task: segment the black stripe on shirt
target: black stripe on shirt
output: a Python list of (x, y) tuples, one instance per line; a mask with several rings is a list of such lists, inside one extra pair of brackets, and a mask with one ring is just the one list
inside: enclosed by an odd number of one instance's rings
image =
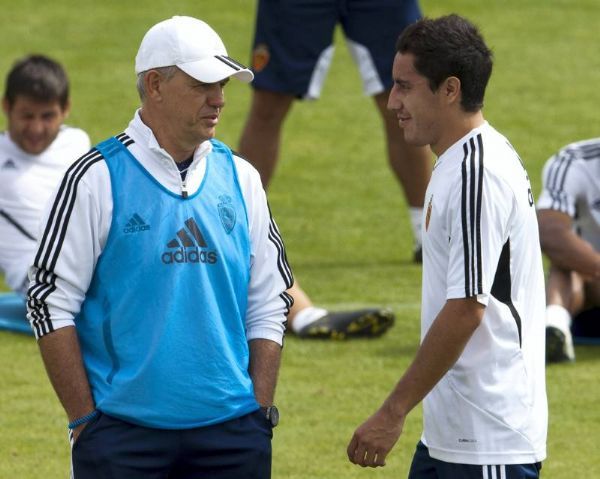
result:
[(268, 238), (276, 247), (278, 254), (277, 265), (281, 275), (284, 280), (287, 290), (293, 285), (293, 276), (290, 268), (287, 259), (283, 242), (276, 224), (273, 219), (270, 221)]
[(268, 239), (274, 244), (278, 254), (278, 268), (288, 290), (293, 285), (294, 281), (293, 275), (286, 256), (285, 247), (279, 231), (271, 212), (269, 205), (267, 204), (269, 211), (270, 221)]
[(478, 134), (476, 143), (473, 137), (463, 144), (462, 180), (461, 197), (461, 217), (463, 240), (463, 246), (465, 270), (465, 296), (470, 297), (482, 293), (483, 289), (482, 280), (481, 224), (482, 195), (483, 185), (483, 146), (481, 134)]
[(581, 154), (577, 156), (586, 161), (599, 159), (600, 155), (600, 140), (593, 141), (593, 140), (588, 143), (584, 144), (577, 144), (576, 147)]
[(53, 204), (34, 263), (36, 267), (50, 271), (54, 268), (63, 244), (69, 221), (75, 202), (78, 186), (81, 179), (87, 170), (96, 163), (105, 159), (96, 149), (92, 149), (89, 153), (78, 160), (69, 168), (64, 176)]
[(286, 316), (288, 315), (290, 310), (294, 303), (294, 298), (286, 291), (280, 295), (280, 297), (284, 302), (286, 306), (286, 310), (285, 314)]
[(462, 229), (463, 243), (464, 263), (465, 285), (465, 296), (470, 297), (471, 295), (469, 267), (468, 257), (469, 245), (467, 221), (467, 217), (466, 213), (467, 209), (467, 175), (466, 162), (469, 153), (467, 143), (462, 145), (464, 154), (461, 168), (462, 174), (461, 203), (461, 215)]
[(504, 304), (509, 308), (516, 324), (519, 340), (520, 348), (522, 344), (522, 322), (519, 314), (515, 307), (511, 297), (512, 289), (512, 281), (510, 267), (510, 238), (504, 245), (501, 252), (491, 290), (491, 295)]
[(33, 264), (37, 268), (34, 285), (28, 289), (28, 303), (32, 320), (32, 326), (38, 338), (54, 330), (50, 318), (50, 314), (45, 300), (56, 288), (56, 276), (53, 271), (60, 253), (74, 205), (79, 182), (87, 170), (93, 165), (104, 158), (96, 149), (92, 149), (69, 167), (62, 180), (52, 206)]
[(116, 139), (120, 141), (123, 145), (127, 147), (135, 142), (135, 141), (124, 132), (121, 133), (115, 136)]
[(470, 202), (469, 206), (470, 222), (471, 249), (470, 250), (471, 282), (473, 286), (472, 293), (474, 295), (476, 277), (475, 274), (475, 265), (476, 261), (475, 258), (476, 240), (475, 236), (476, 232), (476, 227), (475, 223), (476, 219), (476, 210), (475, 199), (476, 195), (475, 170), (475, 155), (476, 151), (475, 146), (474, 139), (470, 138), (469, 142), (471, 151), (470, 152), (469, 189), (469, 198)]
[(551, 164), (547, 173), (547, 180), (548, 190), (552, 198), (551, 208), (562, 211), (566, 211), (567, 207), (567, 200), (564, 191), (564, 186), (569, 168), (573, 162), (574, 158), (570, 151), (562, 151), (559, 155)]
[(477, 218), (476, 222), (477, 248), (477, 279), (478, 293), (483, 293), (482, 274), (481, 228), (482, 190), (483, 192), (483, 173), (484, 171), (483, 164), (484, 153), (482, 137), (480, 133), (477, 137), (479, 154), (478, 157), (479, 163), (477, 201), (477, 212), (476, 210)]
[(20, 223), (16, 221), (13, 217), (3, 210), (0, 210), (0, 215), (4, 218), (12, 225), (23, 235), (28, 239), (36, 242), (36, 238), (28, 232), (27, 231)]

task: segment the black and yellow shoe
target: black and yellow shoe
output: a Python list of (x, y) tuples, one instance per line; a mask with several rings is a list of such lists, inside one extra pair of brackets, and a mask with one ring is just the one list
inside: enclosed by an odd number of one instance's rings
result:
[(299, 337), (305, 338), (324, 339), (333, 339), (340, 340), (354, 338), (368, 338), (378, 337), (385, 333), (394, 323), (395, 317), (392, 311), (385, 309), (365, 309), (361, 310), (342, 312), (329, 312), (324, 316), (307, 325), (297, 333)]

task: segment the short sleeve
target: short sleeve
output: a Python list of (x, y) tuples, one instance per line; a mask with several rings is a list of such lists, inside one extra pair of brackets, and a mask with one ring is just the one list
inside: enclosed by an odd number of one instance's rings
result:
[(450, 196), (446, 219), (449, 236), (449, 253), (447, 283), (447, 300), (477, 296), (479, 303), (486, 304), (489, 296), (502, 250), (508, 238), (509, 223), (514, 204), (514, 193), (505, 181), (488, 170), (477, 167), (470, 171), (463, 170), (461, 194)]

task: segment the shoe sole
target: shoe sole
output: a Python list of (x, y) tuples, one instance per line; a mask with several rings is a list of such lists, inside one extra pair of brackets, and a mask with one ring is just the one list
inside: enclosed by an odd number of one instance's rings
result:
[(308, 330), (304, 337), (316, 339), (322, 339), (343, 340), (353, 338), (374, 338), (382, 335), (394, 325), (395, 318), (392, 312), (385, 311), (381, 311), (363, 315), (350, 322), (344, 330), (338, 330), (323, 326), (316, 326)]
[(564, 333), (557, 328), (550, 326), (546, 327), (546, 362), (549, 363), (574, 362), (574, 358), (569, 356), (566, 350), (566, 338)]

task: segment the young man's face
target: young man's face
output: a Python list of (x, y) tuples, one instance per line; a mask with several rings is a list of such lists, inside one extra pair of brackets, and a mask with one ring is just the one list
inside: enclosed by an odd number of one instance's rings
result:
[(407, 143), (416, 146), (431, 145), (433, 149), (439, 139), (441, 132), (440, 112), (441, 106), (439, 98), (439, 92), (432, 92), (428, 82), (427, 78), (418, 73), (414, 66), (414, 56), (410, 53), (396, 53), (393, 65), (393, 76), (394, 84), (388, 100), (388, 108), (395, 112)]
[(63, 109), (58, 100), (49, 102), (38, 102), (26, 96), (18, 95), (11, 106), (5, 98), (2, 106), (7, 117), (9, 136), (24, 152), (35, 155), (40, 154), (46, 150), (54, 140), (58, 134), (60, 127), (68, 115), (69, 110), (68, 106)]

